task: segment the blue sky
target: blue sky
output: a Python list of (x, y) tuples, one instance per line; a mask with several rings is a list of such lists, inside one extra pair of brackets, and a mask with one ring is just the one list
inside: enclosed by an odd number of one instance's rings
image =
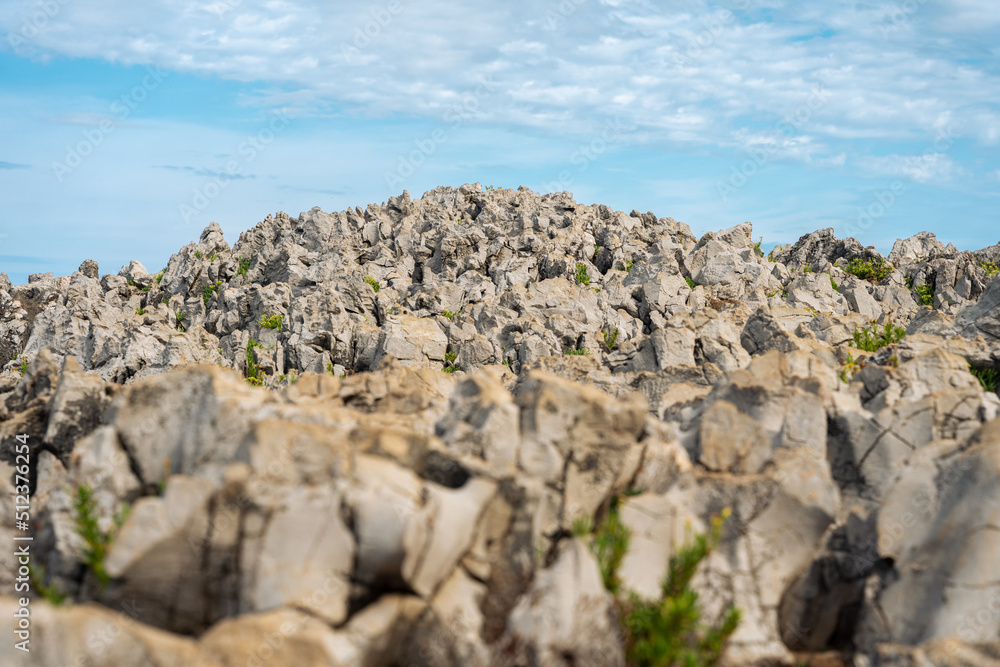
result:
[(19, 284), (32, 272), (70, 273), (87, 257), (111, 273), (134, 257), (155, 270), (214, 219), (230, 241), (270, 213), (333, 210), (385, 200), (405, 189), (414, 197), (435, 186), (467, 183), (573, 192), (577, 200), (674, 217), (701, 233), (751, 220), (768, 247), (825, 226), (887, 252), (895, 240), (926, 229), (964, 249), (1000, 242), (1000, 13), (993, 0), (910, 0), (801, 3), (772, 0), (687, 1), (577, 0), (444, 3), (437, 0), (333, 3), (316, 0), (147, 0), (6, 0), (0, 7), (0, 103), (5, 115), (0, 137), (0, 268)]

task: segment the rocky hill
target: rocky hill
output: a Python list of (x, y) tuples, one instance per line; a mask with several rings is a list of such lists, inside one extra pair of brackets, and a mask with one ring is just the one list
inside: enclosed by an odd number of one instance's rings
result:
[(721, 542), (700, 565), (693, 581), (707, 623), (735, 605), (742, 617), (722, 656), (725, 664), (996, 665), (1000, 662), (1000, 400), (1000, 246), (961, 252), (925, 233), (897, 242), (888, 257), (827, 229), (765, 254), (747, 223), (697, 239), (681, 221), (578, 204), (566, 193), (482, 189), (477, 183), (343, 212), (269, 216), (230, 247), (214, 222), (152, 275), (135, 260), (112, 276), (87, 259), (72, 276), (35, 275), (17, 287), (0, 273), (0, 394), (1, 540), (25, 534), (14, 523), (21, 434), (30, 451), (31, 593), (15, 593), (19, 566), (13, 549), (0, 550), (0, 628), (15, 637), (20, 596), (31, 596), (31, 655), (0, 644), (0, 663), (43, 665), (407, 665), (625, 665), (621, 614), (581, 525), (616, 511), (632, 536), (619, 572), (623, 589), (655, 597), (672, 556), (726, 510)]

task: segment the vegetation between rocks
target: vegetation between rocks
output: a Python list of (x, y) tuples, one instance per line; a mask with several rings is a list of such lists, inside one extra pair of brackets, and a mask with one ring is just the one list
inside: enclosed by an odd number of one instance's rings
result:
[(970, 366), (970, 373), (977, 378), (984, 391), (997, 393), (1000, 394), (1000, 372), (995, 368), (978, 368)]
[(263, 371), (257, 365), (255, 359), (254, 348), (263, 347), (260, 342), (250, 337), (247, 345), (246, 352), (246, 380), (253, 386), (259, 386), (262, 384), (264, 377)]
[(108, 550), (118, 529), (123, 525), (131, 508), (124, 504), (114, 516), (114, 528), (110, 531), (104, 531), (100, 528), (96, 512), (96, 502), (94, 498), (92, 489), (85, 484), (77, 488), (77, 494), (74, 502), (76, 533), (84, 540), (83, 562), (91, 571), (100, 583), (103, 589), (110, 581), (110, 577), (106, 571), (104, 562)]
[(886, 346), (901, 341), (907, 332), (901, 327), (893, 325), (892, 320), (888, 319), (880, 332), (876, 322), (872, 321), (872, 327), (860, 328), (853, 333), (853, 343), (855, 348), (870, 352), (874, 352)]
[(695, 535), (670, 558), (668, 570), (661, 582), (659, 599), (644, 599), (633, 591), (624, 592), (618, 571), (629, 548), (630, 532), (619, 516), (620, 501), (617, 497), (612, 499), (608, 512), (595, 529), (591, 530), (591, 520), (582, 520), (575, 523), (573, 529), (574, 536), (589, 539), (589, 546), (598, 562), (605, 588), (614, 596), (625, 638), (627, 664), (639, 667), (710, 666), (718, 662), (729, 638), (737, 628), (741, 615), (739, 610), (730, 606), (714, 624), (706, 624), (703, 620), (698, 594), (690, 585), (699, 565), (719, 545), (724, 524), (731, 513), (728, 508), (712, 519), (708, 533)]
[(589, 286), (591, 280), (586, 265), (582, 264), (577, 264), (576, 267), (575, 282), (584, 286)]
[(284, 315), (276, 314), (271, 314), (269, 315), (262, 315), (258, 322), (259, 326), (266, 328), (282, 331)]
[(364, 276), (364, 282), (368, 284), (376, 294), (379, 292), (382, 286), (379, 282), (370, 276)]
[(872, 260), (863, 260), (859, 258), (855, 258), (850, 261), (845, 269), (846, 272), (864, 280), (871, 282), (879, 282), (892, 272), (893, 267), (880, 258), (876, 261)]

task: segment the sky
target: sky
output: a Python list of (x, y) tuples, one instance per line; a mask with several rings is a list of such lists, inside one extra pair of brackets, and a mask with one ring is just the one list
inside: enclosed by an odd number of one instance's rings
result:
[(1000, 242), (1000, 12), (994, 0), (828, 0), (822, 3), (763, 0), (702, 1), (578, 0), (444, 3), (438, 0), (394, 0), (350, 3), (315, 0), (5, 0), (0, 5), (0, 208), (0, 267), (17, 285), (37, 271), (67, 275), (90, 257), (108, 274), (136, 258), (154, 272), (212, 221), (220, 223), (229, 242), (277, 210), (296, 215), (317, 206), (329, 211), (382, 202), (406, 189), (414, 199), (435, 186), (469, 183), (575, 194), (576, 201), (682, 219), (698, 235), (750, 220), (765, 248), (829, 226), (887, 254), (895, 240), (926, 230), (964, 250)]

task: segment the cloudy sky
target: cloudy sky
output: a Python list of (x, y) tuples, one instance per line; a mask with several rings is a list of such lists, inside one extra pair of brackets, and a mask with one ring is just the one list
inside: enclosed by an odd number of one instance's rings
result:
[(964, 249), (1000, 242), (1000, 13), (994, 0), (828, 0), (822, 4), (772, 0), (684, 1), (582, 0), (443, 3), (436, 0), (394, 0), (350, 3), (313, 0), (5, 0), (0, 6), (0, 101), (4, 114), (0, 140), (0, 268), (17, 284), (33, 272), (69, 273), (88, 257), (111, 273), (134, 257), (154, 271), (212, 220), (220, 222), (230, 242), (269, 213), (333, 210), (385, 200), (405, 189), (414, 197), (435, 186), (467, 183), (573, 192), (577, 200), (683, 219), (697, 234), (750, 220), (767, 247), (824, 226), (887, 252), (895, 239), (926, 229)]

